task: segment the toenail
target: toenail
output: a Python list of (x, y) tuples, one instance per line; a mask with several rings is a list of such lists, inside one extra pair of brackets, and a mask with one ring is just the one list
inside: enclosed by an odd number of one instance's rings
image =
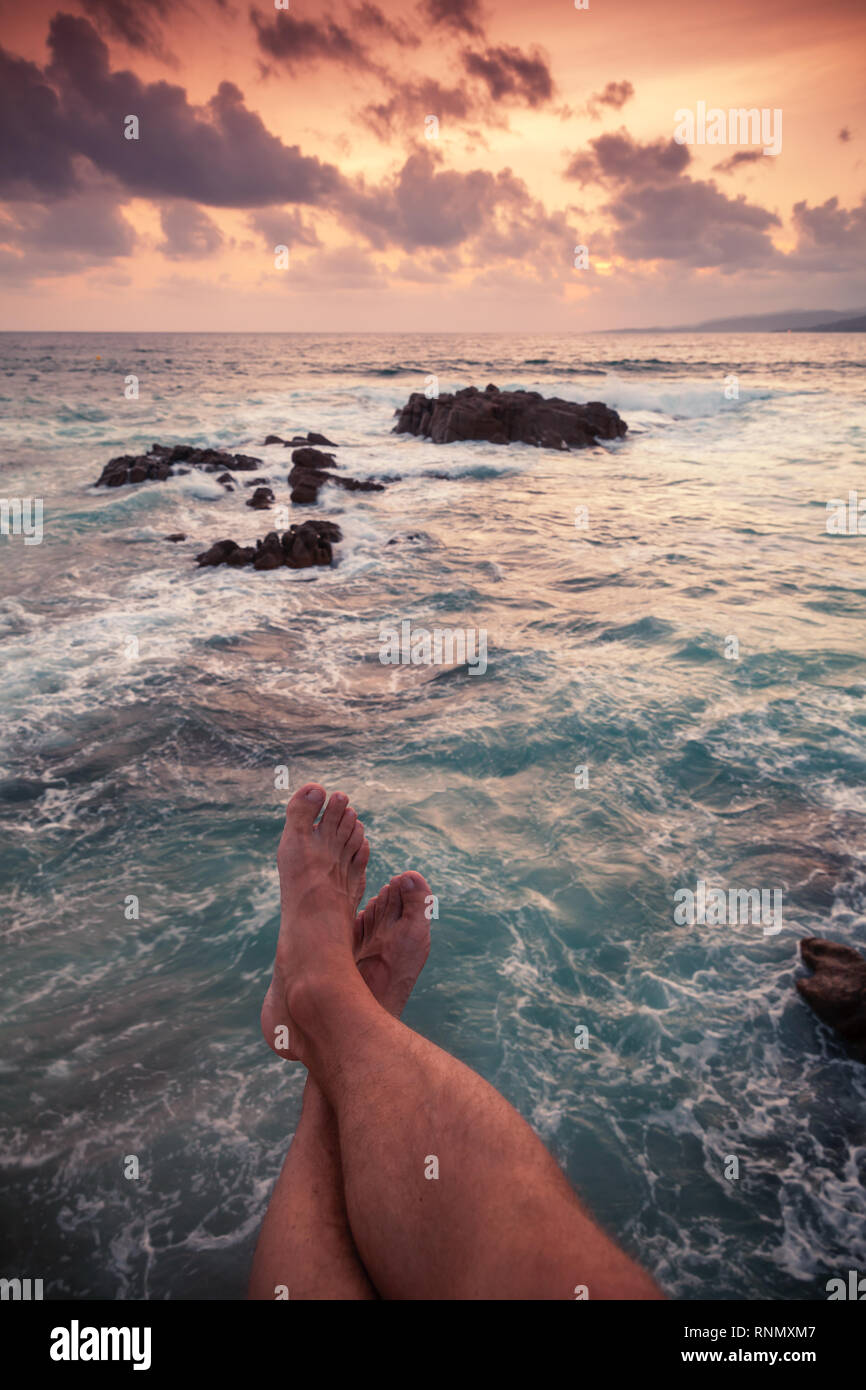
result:
[(401, 877), (400, 886), (408, 891), (416, 889), (420, 886), (420, 877), (412, 873), (406, 873)]
[(312, 802), (320, 802), (323, 798), (324, 794), (322, 789), (313, 787), (305, 793), (305, 799), (306, 799)]

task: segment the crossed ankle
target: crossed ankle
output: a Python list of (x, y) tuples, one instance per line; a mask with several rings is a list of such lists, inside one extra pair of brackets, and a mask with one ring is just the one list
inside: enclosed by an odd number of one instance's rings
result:
[(302, 974), (295, 977), (289, 985), (286, 994), (288, 1012), (299, 1030), (305, 1035), (313, 1035), (342, 1011), (354, 998), (364, 994), (366, 989), (352, 957), (340, 955), (330, 962), (326, 959), (318, 959)]

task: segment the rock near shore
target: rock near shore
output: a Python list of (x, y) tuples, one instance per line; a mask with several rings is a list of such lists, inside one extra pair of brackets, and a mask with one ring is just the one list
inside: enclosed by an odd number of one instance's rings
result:
[(125, 455), (113, 458), (104, 467), (96, 485), (112, 487), (148, 481), (163, 481), (172, 475), (177, 464), (186, 465), (185, 471), (194, 466), (210, 473), (223, 470), (250, 471), (261, 467), (263, 460), (240, 454), (232, 454), (222, 450), (184, 445), (169, 447), (154, 443), (147, 454), (135, 456)]
[(224, 563), (233, 566), (251, 565), (258, 570), (268, 570), (284, 567), (295, 569), (331, 565), (333, 557), (332, 545), (342, 540), (342, 532), (335, 522), (311, 519), (298, 526), (293, 525), (281, 536), (276, 532), (271, 532), (251, 546), (241, 546), (232, 539), (220, 540), (196, 557), (199, 567), (213, 567)]
[(328, 481), (350, 491), (384, 491), (384, 484), (369, 480), (359, 480), (339, 475), (331, 470), (339, 466), (333, 456), (311, 447), (299, 447), (294, 450), (291, 456), (293, 466), (287, 479), (291, 489), (291, 501), (295, 504), (311, 504), (317, 501), (320, 489)]
[(323, 435), (316, 432), (308, 432), (307, 436), (294, 436), (290, 441), (273, 434), (267, 436), (264, 441), (264, 446), (276, 444), (286, 447), (309, 445), (320, 445), (328, 447), (339, 447)]
[(853, 948), (821, 938), (808, 938), (800, 942), (802, 961), (814, 972), (811, 977), (796, 979), (796, 986), (800, 994), (823, 1022), (835, 1030), (855, 1060), (866, 1062), (866, 958)]
[(398, 412), (399, 418), (393, 432), (428, 437), (435, 443), (448, 443), (460, 440), (481, 440), (496, 444), (525, 443), (540, 447), (562, 449), (592, 446), (597, 439), (615, 439), (625, 436), (627, 427), (616, 411), (599, 402), (578, 404), (557, 398), (543, 398), (539, 392), (501, 391), (494, 385), (488, 385), (483, 392), (472, 386), (431, 399), (419, 392), (412, 393), (406, 405)]

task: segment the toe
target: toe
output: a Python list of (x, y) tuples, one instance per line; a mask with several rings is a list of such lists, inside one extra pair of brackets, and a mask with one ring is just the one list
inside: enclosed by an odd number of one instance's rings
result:
[(286, 824), (288, 828), (301, 832), (311, 830), (320, 809), (326, 797), (325, 789), (317, 784), (311, 783), (305, 785), (293, 794), (286, 808)]
[(345, 846), (359, 823), (355, 812), (351, 806), (347, 806), (337, 827), (335, 832), (337, 843), (340, 845)]
[(335, 838), (337, 829), (348, 804), (348, 797), (340, 792), (335, 792), (330, 797), (317, 829), (321, 833)]
[[(364, 827), (362, 822), (356, 817), (354, 812), (352, 812), (353, 819), (350, 831), (345, 840), (344, 845), (344, 851), (346, 858), (351, 859), (356, 853), (362, 844), (364, 837)], [(342, 834), (343, 824), (341, 821), (340, 833)], [(342, 818), (345, 822), (346, 817)]]
[(365, 931), (365, 920), (366, 908), (356, 914), (353, 929), (353, 936), (354, 948), (356, 952), (363, 942)]
[(391, 880), (387, 887), (386, 913), (384, 921), (386, 926), (395, 927), (404, 913), (399, 886), (399, 877)]
[[(370, 856), (370, 847), (368, 842), (365, 838), (362, 838), (359, 846), (354, 852), (350, 865), (351, 873), (364, 875)], [(361, 833), (363, 837), (363, 827), (361, 827)]]
[(409, 915), (424, 914), (430, 892), (429, 886), (421, 874), (414, 871), (404, 873), (392, 881), (392, 887), (397, 894), (402, 905), (402, 915)]
[(380, 890), (375, 901), (373, 926), (379, 926), (387, 919), (391, 893), (390, 884), (385, 884)]

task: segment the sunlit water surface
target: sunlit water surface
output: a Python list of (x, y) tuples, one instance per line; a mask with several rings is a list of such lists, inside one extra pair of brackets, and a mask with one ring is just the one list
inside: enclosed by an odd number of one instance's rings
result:
[[(825, 534), (826, 502), (864, 484), (863, 340), (855, 335), (500, 337), (36, 334), (0, 336), (3, 496), (44, 496), (44, 543), (0, 542), (0, 800), (5, 958), (2, 992), (2, 1274), (44, 1278), (47, 1297), (242, 1297), (257, 1228), (298, 1115), (303, 1073), (266, 1052), (257, 1025), (279, 917), (274, 857), (284, 801), (275, 770), (348, 791), (371, 838), (370, 888), (408, 865), (427, 874), (440, 901), (432, 954), (406, 1013), (409, 1024), (480, 1071), (535, 1125), (595, 1214), (677, 1297), (824, 1299), (827, 1278), (866, 1266), (866, 1068), (850, 1061), (795, 995), (798, 938), (813, 933), (864, 945), (865, 540)], [(263, 437), (322, 430), (353, 476), (402, 475), (380, 495), (325, 491), (314, 514), (337, 519), (345, 534), (332, 571), (197, 570), (192, 557), (217, 538), (262, 536), (269, 522), (202, 474), (98, 493), (91, 486), (109, 457), (159, 441), (217, 445), (256, 454), (284, 505), (290, 453)], [(626, 440), (570, 454), (480, 443), (442, 446), (391, 433), (393, 410), (435, 372), (442, 390), (491, 382), (613, 404), (630, 425)], [(702, 878), (719, 886), (785, 887), (784, 930), (676, 925), (672, 894)], [(382, 665), (379, 627), (408, 619), (414, 626), (485, 629), (489, 669)], [(140, 377), (140, 399), (123, 399), (127, 374)], [(139, 1157), (141, 1178), (124, 1178), (126, 1156)]]

